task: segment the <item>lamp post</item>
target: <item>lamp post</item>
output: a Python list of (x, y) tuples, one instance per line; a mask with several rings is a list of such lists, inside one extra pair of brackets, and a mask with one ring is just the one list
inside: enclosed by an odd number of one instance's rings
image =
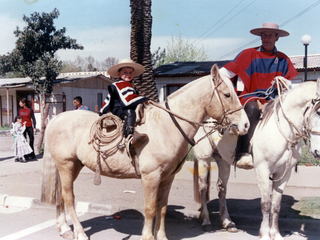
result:
[(305, 76), (304, 81), (307, 81), (307, 47), (311, 41), (311, 36), (307, 35), (303, 35), (301, 39), (301, 42), (304, 44), (305, 48), (305, 56), (304, 60)]

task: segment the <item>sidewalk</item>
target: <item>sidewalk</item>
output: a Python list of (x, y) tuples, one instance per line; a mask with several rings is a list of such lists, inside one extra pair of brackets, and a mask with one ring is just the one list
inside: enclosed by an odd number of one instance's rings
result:
[[(74, 190), (76, 198), (77, 212), (104, 214), (111, 215), (119, 211), (127, 209), (135, 209), (143, 214), (144, 208), (143, 190), (139, 179), (115, 179), (102, 177), (102, 182), (100, 186), (93, 185), (94, 172), (84, 167), (74, 185)], [(38, 160), (25, 163), (14, 162), (14, 157), (10, 148), (12, 141), (11, 137), (0, 137), (0, 204), (7, 207), (40, 208), (53, 206), (45, 206), (40, 203), (42, 155), (38, 155)], [(306, 197), (320, 197), (320, 167), (313, 167), (299, 166), (298, 173), (293, 173), (284, 193), (282, 203), (282, 209), (279, 222), (282, 229), (286, 225), (290, 230), (292, 226), (298, 227), (307, 222), (307, 227), (309, 231), (314, 231), (319, 232), (320, 215), (317, 219), (310, 218), (308, 219), (301, 219), (305, 216), (300, 216), (298, 211), (292, 208), (293, 204)], [(237, 169), (235, 178), (233, 170), (230, 176), (227, 195), (229, 212), (239, 228), (243, 224), (248, 224), (257, 225), (257, 220), (261, 222), (260, 193), (257, 184), (255, 174), (253, 170), (247, 170)], [(186, 162), (181, 171), (177, 174), (173, 183), (169, 197), (167, 216), (182, 220), (188, 217), (193, 217), (197, 218), (199, 205), (193, 200), (193, 162)], [(211, 184), (210, 193), (211, 199), (208, 205), (210, 211), (217, 215), (219, 205), (217, 197), (217, 192), (215, 187), (218, 171), (214, 162), (211, 169)], [(214, 219), (216, 220), (213, 224), (219, 225), (219, 219)], [(36, 141), (39, 136), (40, 135), (36, 135)]]

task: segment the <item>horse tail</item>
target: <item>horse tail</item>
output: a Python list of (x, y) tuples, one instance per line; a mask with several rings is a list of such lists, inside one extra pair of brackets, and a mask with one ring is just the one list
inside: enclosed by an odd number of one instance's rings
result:
[(50, 151), (50, 147), (48, 144), (47, 138), (45, 135), (44, 157), (43, 155), (42, 177), (41, 197), (41, 201), (42, 203), (51, 204), (55, 205), (62, 201), (61, 196), (61, 182), (59, 173), (53, 158)]
[(199, 173), (198, 160), (195, 156), (194, 158), (194, 165), (193, 180), (194, 194), (194, 198), (197, 203), (201, 203), (201, 197), (199, 189)]

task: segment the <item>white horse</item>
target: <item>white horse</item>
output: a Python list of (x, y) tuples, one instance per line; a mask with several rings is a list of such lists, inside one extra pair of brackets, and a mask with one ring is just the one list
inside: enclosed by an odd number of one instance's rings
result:
[[(205, 76), (186, 85), (168, 97), (167, 102), (173, 114), (169, 115), (164, 109), (164, 103), (159, 106), (148, 105), (145, 111), (145, 124), (137, 126), (137, 131), (149, 135), (149, 140), (135, 150), (137, 154), (139, 169), (134, 168), (131, 159), (124, 149), (107, 154), (102, 151), (99, 155), (91, 143), (90, 128), (100, 118), (97, 114), (87, 111), (70, 111), (62, 113), (49, 122), (46, 130), (45, 141), (44, 164), (42, 176), (42, 202), (56, 204), (57, 216), (56, 228), (64, 238), (88, 239), (75, 212), (73, 183), (84, 165), (94, 171), (100, 166), (101, 175), (118, 178), (140, 178), (136, 173), (140, 172), (144, 191), (145, 213), (145, 219), (142, 234), (142, 240), (148, 240), (155, 239), (166, 240), (165, 225), (165, 218), (169, 192), (175, 175), (180, 169), (188, 149), (188, 142), (193, 138), (202, 122), (207, 115), (236, 128), (240, 134), (246, 134), (249, 126), (249, 121), (233, 89), (231, 82), (220, 77), (218, 68), (215, 64), (211, 70), (211, 75)], [(74, 225), (74, 234), (66, 221), (65, 210), (65, 204)], [(99, 124), (104, 132), (105, 121)], [(153, 234), (153, 220), (156, 215)], [(172, 123), (174, 118), (177, 124)]]
[[(309, 139), (309, 151), (316, 157), (320, 157), (320, 105), (319, 101), (320, 93), (320, 77), (317, 82), (305, 82), (294, 88), (286, 92), (267, 105), (264, 111), (263, 118), (256, 127), (252, 140), (252, 151), (254, 162), (254, 167), (256, 174), (261, 195), (261, 205), (263, 217), (260, 229), (260, 239), (267, 240), (282, 240), (278, 227), (278, 220), (282, 195), (285, 187), (290, 177), (292, 167), (296, 165), (301, 155), (302, 149), (301, 137)], [(204, 230), (211, 227), (208, 210), (206, 204), (209, 199), (210, 169), (211, 156), (215, 158), (219, 171), (219, 178), (217, 183), (220, 207), (220, 216), (222, 227), (230, 231), (237, 231), (235, 224), (231, 220), (227, 209), (226, 200), (227, 183), (230, 175), (230, 168), (233, 163), (233, 156), (237, 143), (237, 137), (226, 132), (222, 135), (216, 131), (211, 137), (199, 142), (194, 148), (195, 161), (194, 164), (194, 193), (196, 201), (201, 202), (201, 210), (200, 217)], [(196, 140), (201, 138), (207, 133), (201, 127), (195, 137)]]

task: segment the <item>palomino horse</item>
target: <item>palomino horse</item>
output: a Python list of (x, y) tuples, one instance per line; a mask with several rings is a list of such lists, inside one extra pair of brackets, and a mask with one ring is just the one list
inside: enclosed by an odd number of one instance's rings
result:
[[(97, 153), (90, 142), (90, 128), (99, 117), (97, 114), (87, 111), (68, 111), (60, 114), (49, 122), (46, 130), (42, 190), (42, 202), (56, 204), (57, 216), (56, 227), (65, 238), (88, 239), (75, 212), (74, 202), (73, 183), (84, 165), (94, 171), (97, 165)], [(145, 213), (145, 219), (142, 234), (142, 240), (150, 240), (154, 238), (160, 240), (166, 240), (165, 221), (169, 192), (176, 172), (180, 170), (182, 161), (188, 150), (188, 142), (180, 132), (168, 113), (159, 107), (148, 105), (145, 110), (145, 124), (137, 126), (137, 131), (149, 135), (149, 141), (140, 146), (136, 151), (139, 162), (139, 170), (144, 191)], [(205, 76), (186, 85), (168, 97), (167, 101), (174, 116), (180, 116), (175, 119), (189, 140), (193, 138), (204, 118), (208, 115), (217, 120), (236, 128), (240, 134), (246, 134), (249, 126), (248, 119), (233, 89), (231, 82), (220, 77), (218, 68), (215, 64), (211, 70), (211, 75)], [(131, 159), (125, 150), (119, 150), (108, 155), (101, 154), (101, 175), (118, 178), (138, 178)], [(74, 225), (74, 234), (67, 224), (64, 209), (65, 204)], [(153, 235), (153, 220), (156, 215)]]
[[(291, 170), (297, 163), (301, 155), (302, 148), (301, 137), (305, 139), (309, 138), (309, 150), (315, 157), (319, 157), (320, 152), (320, 105), (319, 101), (320, 93), (320, 77), (317, 82), (306, 82), (284, 93), (266, 106), (262, 119), (256, 128), (252, 141), (252, 151), (258, 184), (261, 194), (261, 205), (263, 217), (260, 229), (260, 239), (267, 240), (282, 240), (278, 227), (278, 220), (282, 195), (284, 189), (291, 175)], [(230, 168), (233, 163), (233, 156), (237, 142), (237, 136), (226, 133), (222, 135), (216, 131), (210, 138), (204, 139), (197, 144), (194, 148), (195, 161), (194, 164), (194, 193), (196, 201), (201, 202), (201, 209), (200, 218), (202, 221), (202, 226), (204, 230), (211, 227), (208, 210), (206, 204), (209, 199), (210, 169), (210, 163), (211, 157), (214, 157), (218, 167), (219, 172), (217, 185), (220, 207), (220, 219), (223, 227), (231, 231), (237, 231), (235, 224), (231, 220), (227, 209), (226, 198), (227, 183), (230, 175)], [(200, 128), (194, 139), (200, 139), (206, 134), (204, 129)]]

